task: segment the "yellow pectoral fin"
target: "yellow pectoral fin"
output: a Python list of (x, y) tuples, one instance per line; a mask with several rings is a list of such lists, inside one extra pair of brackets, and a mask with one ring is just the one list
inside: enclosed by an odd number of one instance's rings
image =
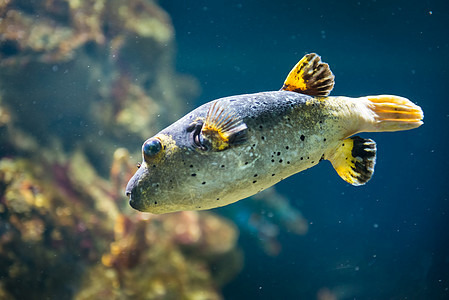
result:
[(217, 101), (211, 105), (207, 114), (206, 119), (202, 128), (201, 131), (202, 136), (209, 142), (213, 151), (222, 151), (234, 145), (242, 144), (246, 140), (247, 126), (237, 114), (227, 106)]
[(334, 153), (330, 155), (329, 159), (335, 169), (342, 179), (351, 184), (356, 186), (365, 184), (373, 176), (376, 157), (376, 143), (370, 139), (365, 139), (355, 136), (354, 137), (348, 138), (342, 141), (335, 149)]

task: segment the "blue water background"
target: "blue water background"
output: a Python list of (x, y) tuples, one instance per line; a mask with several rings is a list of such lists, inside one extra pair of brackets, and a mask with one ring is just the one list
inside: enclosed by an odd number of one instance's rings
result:
[[(449, 54), (449, 1), (185, 1), (165, 0), (160, 3), (171, 15), (176, 31), (177, 55), (177, 70), (198, 77), (203, 91), (197, 103), (189, 103), (191, 108), (216, 98), (237, 94), (279, 89), (292, 66), (307, 52), (317, 52), (330, 66), (337, 80), (332, 95), (359, 96), (381, 94), (394, 94), (406, 97), (421, 106), (425, 113), (425, 125), (413, 131), (390, 133), (364, 133), (360, 136), (374, 139), (379, 146), (375, 176), (366, 186), (352, 187), (341, 180), (328, 162), (291, 177), (277, 185), (278, 191), (289, 197), (293, 206), (300, 210), (309, 221), (309, 231), (304, 237), (281, 232), (282, 253), (274, 257), (266, 256), (254, 240), (243, 233), (239, 242), (245, 252), (245, 266), (241, 274), (224, 289), (225, 299), (317, 299), (319, 291), (327, 288), (340, 299), (449, 299), (449, 224), (448, 220), (449, 184), (447, 151), (449, 134), (448, 84)], [(246, 209), (241, 200), (232, 209)], [(215, 209), (217, 213), (227, 214), (226, 209)]]

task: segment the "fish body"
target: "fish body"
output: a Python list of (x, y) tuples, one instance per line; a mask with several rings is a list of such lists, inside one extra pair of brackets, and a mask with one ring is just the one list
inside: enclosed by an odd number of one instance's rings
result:
[(385, 95), (356, 98), (327, 96), (334, 85), (333, 76), (328, 67), (316, 54), (308, 54), (291, 71), (281, 90), (221, 98), (202, 105), (146, 141), (142, 146), (143, 163), (128, 184), (125, 192), (130, 198), (130, 205), (137, 210), (155, 213), (164, 213), (185, 210), (201, 210), (224, 206), (255, 194), (294, 174), (314, 166), (324, 159), (330, 160), (340, 176), (352, 185), (362, 185), (370, 179), (374, 170), (376, 147), (375, 141), (349, 136), (362, 131), (392, 131), (410, 129), (421, 125), (423, 116), (420, 108), (403, 97)]

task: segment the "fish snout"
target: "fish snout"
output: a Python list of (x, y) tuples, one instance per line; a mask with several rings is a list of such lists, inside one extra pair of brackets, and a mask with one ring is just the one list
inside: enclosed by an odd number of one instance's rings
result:
[(126, 197), (128, 197), (130, 206), (135, 209), (140, 211), (144, 211), (145, 206), (141, 192), (141, 188), (139, 184), (140, 178), (141, 180), (143, 168), (140, 168), (129, 181), (126, 187), (125, 192)]
[(129, 204), (132, 208), (137, 210), (139, 211), (143, 211), (142, 202), (135, 199), (136, 198), (131, 196), (133, 195), (130, 195), (129, 200)]
[(132, 189), (128, 189), (128, 187), (125, 192), (126, 195), (129, 199), (129, 204), (132, 208), (137, 210), (140, 211), (145, 211), (146, 205), (145, 207), (145, 202), (143, 201), (142, 196), (139, 192), (139, 190), (136, 185)]

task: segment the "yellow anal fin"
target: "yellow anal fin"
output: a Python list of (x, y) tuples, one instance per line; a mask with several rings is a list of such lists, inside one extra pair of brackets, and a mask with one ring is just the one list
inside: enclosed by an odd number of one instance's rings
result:
[(328, 96), (334, 85), (334, 77), (327, 63), (322, 62), (320, 56), (314, 53), (311, 53), (304, 56), (293, 68), (288, 75), (281, 90), (292, 91), (312, 96)]
[(342, 141), (335, 149), (334, 153), (328, 158), (339, 175), (343, 179), (347, 182), (355, 186), (362, 185), (369, 181), (373, 174), (376, 160), (376, 143), (370, 139), (364, 139), (355, 135), (354, 137), (348, 138)]
[(217, 101), (212, 104), (208, 111), (205, 121), (201, 130), (201, 135), (210, 145), (212, 150), (219, 151), (229, 148), (230, 146), (240, 144), (246, 140), (247, 125), (242, 120), (231, 108), (226, 105), (224, 105)]

